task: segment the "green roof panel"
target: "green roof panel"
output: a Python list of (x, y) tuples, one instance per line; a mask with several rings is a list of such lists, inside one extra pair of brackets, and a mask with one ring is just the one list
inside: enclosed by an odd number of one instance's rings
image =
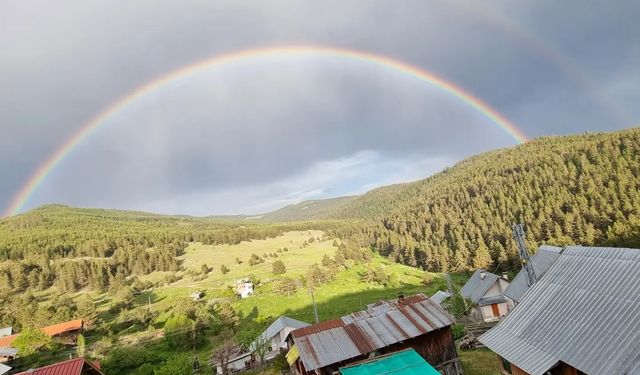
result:
[(339, 369), (341, 375), (382, 375), (386, 374), (427, 375), (440, 375), (440, 373), (436, 370), (418, 354), (415, 350), (411, 349), (375, 359), (370, 360), (362, 363)]

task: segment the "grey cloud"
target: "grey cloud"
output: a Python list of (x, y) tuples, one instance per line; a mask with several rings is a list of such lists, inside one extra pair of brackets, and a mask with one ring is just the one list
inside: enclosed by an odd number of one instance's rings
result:
[[(478, 3), (462, 1), (407, 1), (391, 4), (381, 1), (321, 2), (277, 1), (254, 3), (231, 1), (156, 2), (134, 1), (20, 1), (6, 1), (0, 14), (0, 119), (0, 205), (5, 205), (34, 168), (85, 122), (130, 90), (168, 71), (223, 52), (276, 44), (319, 44), (358, 49), (386, 55), (423, 67), (458, 84), (495, 107), (533, 136), (619, 128), (622, 124), (558, 63), (477, 10)], [(30, 206), (49, 201), (123, 207), (134, 205), (160, 211), (179, 205), (179, 196), (206, 196), (212, 203), (243, 208), (242, 195), (251, 195), (250, 188), (306, 176), (317, 164), (370, 150), (415, 164), (424, 159), (445, 157), (450, 162), (480, 151), (509, 144), (510, 140), (468, 108), (424, 85), (366, 66), (320, 59), (300, 65), (288, 60), (216, 72), (183, 82), (183, 88), (156, 93), (114, 119), (67, 158), (38, 191)], [(538, 38), (593, 80), (593, 90), (619, 106), (632, 119), (637, 118), (639, 34), (635, 26), (638, 3), (631, 1), (610, 3), (489, 1), (482, 4), (482, 11), (502, 17)], [(315, 191), (318, 196), (342, 193), (338, 186), (374, 186), (376, 182), (363, 179), (321, 181), (317, 187), (273, 191), (274, 199), (255, 193), (256, 201), (288, 201), (306, 196), (300, 191)], [(185, 197), (184, 212), (197, 209)], [(210, 198), (211, 191), (225, 196), (224, 202)]]

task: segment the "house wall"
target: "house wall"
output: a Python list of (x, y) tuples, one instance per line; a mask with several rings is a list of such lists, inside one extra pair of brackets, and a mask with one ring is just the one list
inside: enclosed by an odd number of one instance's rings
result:
[[(232, 371), (233, 370), (238, 371), (247, 369), (246, 362), (250, 361), (252, 356), (248, 355), (228, 363), (228, 370)], [(222, 367), (220, 364), (216, 365), (217, 373), (220, 374), (222, 373)]]
[[(483, 320), (488, 321), (495, 319), (493, 312), (492, 305), (486, 305), (484, 306), (477, 306), (476, 308), (480, 316)], [(510, 310), (507, 303), (498, 303), (498, 308), (500, 316), (506, 315)]]

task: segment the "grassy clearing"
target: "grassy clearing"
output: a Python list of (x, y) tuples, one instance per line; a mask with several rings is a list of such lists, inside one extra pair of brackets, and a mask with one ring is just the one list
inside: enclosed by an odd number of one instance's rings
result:
[(459, 355), (463, 369), (465, 375), (500, 375), (501, 373), (497, 357), (494, 353), (487, 349), (477, 349), (479, 350), (467, 351), (459, 351)]
[[(403, 293), (408, 295), (420, 292), (431, 295), (445, 284), (441, 274), (433, 274), (433, 282), (428, 286), (422, 285), (423, 271), (411, 267), (393, 263), (386, 259), (376, 255), (369, 265), (358, 265), (350, 269), (338, 273), (333, 281), (318, 288), (314, 293), (320, 320), (333, 319), (366, 308), (366, 305), (384, 299), (396, 298), (398, 294)], [(314, 318), (311, 295), (309, 291), (304, 289), (291, 296), (279, 296), (272, 292), (268, 285), (263, 290), (259, 290), (255, 296), (239, 301), (235, 305), (236, 309), (248, 320), (268, 321), (281, 315), (286, 315), (303, 321), (312, 322)], [(387, 273), (398, 275), (397, 285), (387, 286), (360, 281), (360, 274), (370, 265), (382, 265)]]

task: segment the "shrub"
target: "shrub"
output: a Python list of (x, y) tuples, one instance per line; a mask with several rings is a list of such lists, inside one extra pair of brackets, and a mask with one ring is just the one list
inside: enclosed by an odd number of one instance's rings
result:
[(253, 253), (250, 258), (249, 261), (249, 265), (252, 266), (259, 264), (264, 262), (264, 259), (256, 254), (254, 253)]
[(273, 262), (272, 266), (272, 270), (273, 274), (278, 275), (286, 273), (286, 268), (284, 262), (280, 260), (276, 260), (278, 261)]
[(43, 350), (50, 350), (53, 346), (52, 338), (40, 329), (33, 327), (25, 327), (17, 338), (14, 340), (12, 345), (17, 349), (20, 356), (27, 356)]
[(189, 319), (186, 315), (181, 314), (177, 314), (167, 320), (164, 327), (166, 340), (172, 348), (181, 348), (186, 347), (190, 344), (195, 325), (193, 320)]
[(220, 270), (222, 274), (227, 274), (230, 270), (226, 265), (222, 264), (220, 267)]
[(276, 282), (273, 288), (275, 292), (281, 295), (285, 295), (290, 296), (296, 293), (298, 289), (298, 284), (295, 279), (288, 277), (284, 277)]

